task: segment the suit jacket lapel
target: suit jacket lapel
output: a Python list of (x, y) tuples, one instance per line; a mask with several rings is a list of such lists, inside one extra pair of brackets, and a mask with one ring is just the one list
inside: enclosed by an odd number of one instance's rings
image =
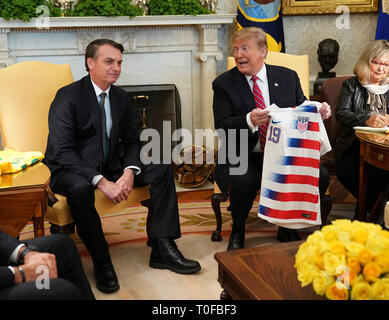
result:
[(96, 93), (94, 89), (91, 81), (90, 76), (88, 76), (84, 78), (85, 95), (84, 96), (84, 104), (89, 110), (89, 114), (92, 122), (94, 126), (100, 141), (102, 141), (102, 123), (101, 112), (96, 95)]
[(240, 94), (245, 102), (246, 107), (248, 112), (252, 110), (256, 107), (255, 100), (249, 85), (245, 76), (239, 72), (237, 68), (235, 66), (234, 71), (235, 85), (238, 93)]
[(110, 154), (114, 149), (114, 142), (116, 141), (118, 134), (119, 119), (118, 118), (118, 101), (117, 97), (115, 93), (115, 88), (112, 84), (110, 91), (110, 101), (111, 109), (112, 125), (110, 135)]
[(271, 72), (273, 66), (266, 64), (266, 69), (268, 82), (269, 94), (270, 104), (275, 103), (277, 102), (273, 101), (279, 96), (278, 84), (278, 80), (275, 72)]

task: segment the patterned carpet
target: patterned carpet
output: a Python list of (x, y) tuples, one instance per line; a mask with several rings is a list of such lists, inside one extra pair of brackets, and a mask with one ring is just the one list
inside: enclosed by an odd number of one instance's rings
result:
[[(229, 202), (221, 203), (223, 225), (222, 226), (222, 242), (212, 242), (210, 238), (216, 227), (216, 222), (210, 201), (206, 200), (179, 200), (179, 208), (182, 237), (176, 241), (178, 246), (185, 257), (199, 261), (202, 267), (200, 271), (193, 275), (181, 275), (165, 270), (152, 269), (148, 265), (151, 248), (146, 245), (147, 238), (146, 231), (146, 217), (147, 209), (141, 206), (131, 206), (121, 213), (101, 218), (107, 241), (110, 245), (110, 254), (119, 280), (120, 290), (113, 294), (103, 294), (96, 289), (91, 258), (76, 234), (72, 236), (79, 248), (85, 271), (90, 281), (93, 292), (98, 300), (218, 300), (222, 289), (217, 281), (218, 273), (214, 253), (226, 250), (231, 229), (231, 217), (227, 209)], [(251, 247), (278, 242), (276, 238), (277, 227), (257, 217), (258, 202), (256, 202), (247, 221), (245, 247)], [(334, 204), (331, 213), (330, 218), (346, 217), (352, 214), (354, 206), (349, 204)], [(33, 237), (32, 225), (27, 225), (21, 235), (21, 240)], [(310, 234), (315, 228), (301, 230), (299, 234), (304, 238)], [(44, 234), (50, 234), (48, 223)]]

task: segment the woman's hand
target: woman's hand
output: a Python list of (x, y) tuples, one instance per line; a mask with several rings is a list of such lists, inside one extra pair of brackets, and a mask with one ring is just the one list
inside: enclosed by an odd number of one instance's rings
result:
[(367, 120), (366, 121), (366, 125), (370, 127), (380, 128), (388, 125), (389, 117), (380, 115), (373, 115)]

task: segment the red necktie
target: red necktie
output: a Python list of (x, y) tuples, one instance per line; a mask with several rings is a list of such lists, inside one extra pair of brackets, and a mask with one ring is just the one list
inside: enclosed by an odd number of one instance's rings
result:
[[(256, 105), (256, 107), (261, 109), (262, 110), (266, 108), (263, 96), (258, 84), (257, 84), (256, 80), (259, 79), (257, 76), (252, 76), (251, 79), (253, 82), (253, 92), (254, 98)], [(264, 147), (266, 142), (266, 137), (268, 125), (268, 123), (259, 126), (259, 132), (261, 147), (262, 151), (264, 151)]]

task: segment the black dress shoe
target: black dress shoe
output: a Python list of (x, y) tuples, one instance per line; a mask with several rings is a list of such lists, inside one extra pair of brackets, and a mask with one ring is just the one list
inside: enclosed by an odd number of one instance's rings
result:
[(116, 274), (113, 267), (112, 263), (109, 261), (110, 262), (99, 263), (95, 263), (94, 266), (94, 273), (96, 280), (96, 286), (98, 290), (104, 293), (113, 293), (119, 290), (120, 287), (118, 281)]
[(229, 241), (227, 249), (227, 251), (235, 250), (244, 248), (245, 235), (245, 231), (244, 227), (239, 229), (233, 226)]
[(283, 242), (285, 242), (298, 241), (302, 239), (299, 237), (298, 233), (295, 229), (291, 229), (285, 228), (280, 226), (277, 233), (277, 237), (278, 241)]
[(197, 261), (186, 259), (178, 249), (177, 246), (173, 240), (169, 238), (159, 238), (154, 240), (150, 257), (149, 265), (153, 268), (160, 269), (168, 269), (174, 272), (182, 274), (189, 274), (194, 273), (201, 269), (200, 265)]

